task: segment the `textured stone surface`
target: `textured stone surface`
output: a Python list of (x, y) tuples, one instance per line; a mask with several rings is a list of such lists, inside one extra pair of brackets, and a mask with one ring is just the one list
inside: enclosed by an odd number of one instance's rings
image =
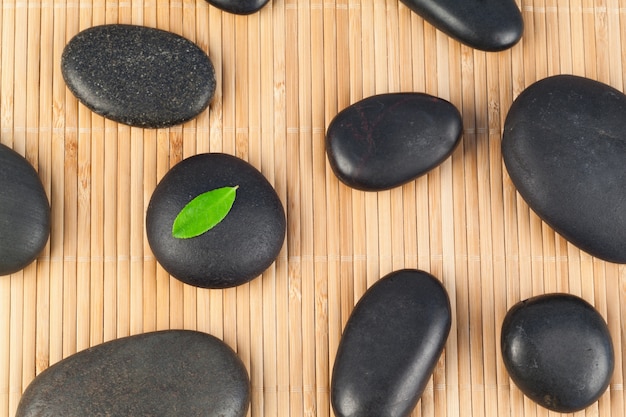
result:
[(105, 343), (75, 354), (52, 366), (38, 376), (25, 391), (18, 408), (16, 417), (67, 416), (107, 416), (116, 417), (139, 416), (179, 416), (242, 417), (246, 415), (250, 399), (250, 384), (246, 369), (233, 350), (220, 340), (210, 335), (198, 332), (179, 330), (172, 330), (132, 336)]
[(36, 171), (21, 155), (0, 143), (0, 275), (6, 275), (19, 271), (35, 260), (46, 244), (50, 233), (50, 207), (46, 193)]
[(506, 118), (502, 144), (502, 154), (511, 179), (526, 202), (540, 217), (566, 239), (590, 254), (611, 262), (626, 263), (626, 120), (626, 96), (609, 86), (589, 79), (566, 75), (560, 75), (541, 80), (527, 88), (514, 102)]
[(245, 15), (254, 13), (258, 11), (266, 5), (270, 0), (207, 0), (208, 3), (220, 9), (233, 14)]
[(216, 85), (214, 68), (208, 56), (190, 40), (169, 32), (141, 26), (115, 24), (92, 27), (81, 32), (71, 39), (64, 49), (61, 62), (62, 74), (70, 90), (81, 102), (96, 113), (108, 118), (128, 125), (149, 128), (167, 127), (182, 123), (193, 118), (206, 109), (214, 93)]
[[(274, 189), (258, 170), (243, 160), (230, 155), (214, 153), (197, 155), (183, 160), (169, 171), (155, 189), (147, 210), (146, 224), (148, 241), (159, 263), (171, 274), (183, 282), (200, 287), (213, 288), (233, 287), (249, 281), (259, 275), (272, 264), (278, 255), (285, 238), (286, 224), (284, 209)], [(211, 230), (197, 237), (189, 239), (177, 239), (172, 236), (172, 226), (175, 218), (185, 205), (199, 194), (226, 186), (239, 186), (233, 206), (229, 214)]]
[(582, 299), (569, 294), (546, 294), (523, 301), (512, 307), (507, 314), (502, 326), (501, 341), (503, 360), (512, 379), (525, 395), (544, 407), (559, 412), (572, 412), (583, 409), (595, 402), (607, 388), (611, 378), (614, 366), (614, 353), (608, 328), (602, 317), (592, 306)]
[(521, 13), (514, 0), (401, 0), (405, 5), (443, 32), (463, 43), (474, 48), (487, 51), (500, 51), (511, 47), (517, 43), (522, 36), (524, 27)]
[(332, 374), (331, 399), (337, 417), (367, 417), (376, 416), (395, 417), (408, 416), (417, 403), (443, 350), (451, 325), (451, 316), (449, 300), (445, 289), (437, 279), (427, 273), (416, 270), (402, 270), (391, 273), (376, 283), (365, 293), (352, 312), (341, 339)]
[(461, 116), (456, 108), (445, 100), (421, 93), (391, 93), (369, 97), (353, 104), (337, 114), (328, 127), (326, 138), (326, 150), (331, 167), (339, 179), (347, 185), (357, 189), (375, 191), (388, 189), (401, 185), (426, 173), (444, 161), (452, 152), (458, 143), (462, 130)]

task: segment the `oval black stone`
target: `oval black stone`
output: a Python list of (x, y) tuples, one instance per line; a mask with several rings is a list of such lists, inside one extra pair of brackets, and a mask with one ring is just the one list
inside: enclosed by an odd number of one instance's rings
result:
[(476, 49), (487, 51), (499, 51), (507, 49), (513, 46), (521, 39), (524, 27), (521, 13), (514, 0), (401, 0), (405, 5), (440, 30), (458, 41)]
[(63, 51), (61, 62), (61, 70), (68, 87), (79, 100), (94, 112), (112, 120), (133, 126), (149, 128), (169, 127), (190, 120), (206, 109), (215, 92), (216, 85), (214, 68), (209, 58), (201, 49), (188, 39), (166, 31), (134, 25), (113, 24), (92, 27), (81, 32), (71, 39)]
[(590, 304), (578, 297), (566, 294), (547, 294), (521, 301), (511, 308), (505, 317), (502, 327), (501, 344), (503, 360), (511, 378), (524, 394), (542, 406), (551, 410), (568, 413), (584, 409), (596, 401), (608, 387), (614, 369), (614, 352), (608, 328), (602, 317)]
[(21, 398), (16, 417), (59, 416), (187, 416), (242, 417), (246, 415), (250, 400), (250, 385), (246, 368), (232, 349), (220, 340), (210, 335), (194, 331), (170, 330), (127, 337), (102, 344), (72, 355), (42, 372), (28, 387)]
[(342, 336), (333, 368), (331, 386), (331, 399), (333, 408), (338, 417), (368, 417), (372, 416), (401, 417), (409, 415), (417, 403), (443, 350), (451, 325), (451, 312), (447, 292), (437, 279), (426, 272), (415, 270), (401, 270), (392, 273), (380, 280), (367, 290), (352, 312)]
[(355, 103), (338, 113), (328, 127), (326, 137), (326, 150), (331, 167), (338, 178), (348, 186), (365, 191), (377, 191), (393, 188), (415, 179), (442, 163), (453, 151), (459, 142), (462, 131), (462, 121), (458, 110), (448, 101), (422, 93), (391, 93), (369, 97)]
[(220, 9), (230, 13), (242, 15), (246, 15), (254, 13), (258, 11), (266, 5), (270, 0), (207, 0), (208, 3)]
[(577, 76), (561, 75), (540, 80), (524, 90), (513, 104), (506, 118), (502, 143), (502, 152), (505, 164), (512, 181), (523, 198), (540, 217), (567, 240), (592, 255), (611, 262), (626, 263), (626, 168), (626, 96), (608, 85)]
[[(259, 275), (272, 264), (278, 255), (285, 239), (286, 225), (285, 213), (279, 197), (271, 185), (255, 167), (238, 158), (227, 154), (211, 153), (193, 156), (182, 161), (170, 170), (156, 187), (147, 210), (146, 221), (148, 242), (158, 261), (171, 275), (188, 284), (208, 288), (223, 288), (236, 286), (249, 281)], [(202, 193), (226, 186), (238, 186), (235, 202), (227, 216), (213, 228), (200, 236), (188, 239), (179, 239), (172, 236), (172, 226), (175, 218), (187, 203)]]
[(40, 179), (34, 168), (21, 155), (4, 145), (0, 144), (0, 275), (6, 275), (17, 272), (33, 262), (46, 245), (50, 232), (50, 204)]

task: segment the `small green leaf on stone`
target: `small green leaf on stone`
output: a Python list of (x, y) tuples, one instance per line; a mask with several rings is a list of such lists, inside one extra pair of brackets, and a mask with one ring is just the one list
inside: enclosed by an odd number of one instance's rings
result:
[(235, 200), (236, 194), (236, 190), (240, 187), (236, 186), (234, 187), (224, 187), (212, 190), (199, 195), (189, 202), (180, 212), (173, 223), (172, 234), (174, 238), (184, 239), (196, 237), (206, 232), (211, 229), (223, 220), (229, 213)]

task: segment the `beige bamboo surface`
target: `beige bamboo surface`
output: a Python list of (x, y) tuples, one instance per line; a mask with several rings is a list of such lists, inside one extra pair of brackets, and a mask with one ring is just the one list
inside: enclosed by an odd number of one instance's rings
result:
[[(454, 322), (444, 352), (413, 416), (555, 416), (524, 397), (507, 376), (499, 348), (500, 324), (509, 306), (529, 296), (558, 291), (576, 294), (595, 305), (608, 322), (616, 352), (615, 372), (609, 388), (599, 401), (575, 416), (625, 417), (626, 267), (600, 261), (576, 249), (542, 223), (517, 194), (501, 161), (500, 145), (504, 119), (513, 99), (532, 82), (553, 74), (572, 73), (605, 82), (624, 92), (626, 77), (626, 5), (620, 0), (521, 0), (526, 33), (518, 46), (500, 53), (479, 52), (452, 40), (395, 0), (274, 0), (255, 15), (237, 16), (222, 12), (202, 0), (0, 0), (0, 112), (1, 142), (23, 154), (38, 170), (52, 205), (52, 230), (49, 243), (37, 261), (15, 275), (0, 277), (0, 416), (13, 416), (23, 390), (42, 370), (75, 352), (115, 338), (161, 329), (195, 329), (218, 336), (236, 350), (249, 370), (252, 386), (251, 417), (333, 416), (329, 401), (330, 374), (342, 330), (356, 301), (377, 279), (398, 268), (420, 268), (440, 278), (450, 294)], [(232, 153), (256, 165), (275, 187), (286, 208), (288, 227), (286, 242), (275, 264), (251, 283), (228, 290), (196, 289), (171, 278), (155, 261), (145, 238), (145, 211), (155, 185), (172, 166), (186, 156), (208, 151)], [(209, 54), (217, 70), (217, 92), (209, 110), (182, 126), (158, 130), (131, 128), (101, 118), (80, 105), (64, 84), (59, 65), (64, 44), (80, 30), (103, 23), (132, 23), (169, 30), (193, 40)], [(325, 128), (340, 109), (377, 92), (424, 91), (452, 101), (462, 112), (465, 135), (452, 157), (427, 175), (389, 192), (369, 193), (352, 190), (336, 180), (324, 154)]]

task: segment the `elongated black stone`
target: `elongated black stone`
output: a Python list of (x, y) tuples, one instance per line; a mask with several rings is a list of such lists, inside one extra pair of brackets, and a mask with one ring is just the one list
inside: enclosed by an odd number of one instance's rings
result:
[[(147, 239), (157, 260), (172, 275), (185, 283), (206, 288), (220, 288), (231, 287), (245, 283), (259, 275), (272, 264), (278, 255), (285, 239), (286, 219), (282, 203), (271, 185), (256, 168), (241, 159), (227, 154), (211, 153), (197, 155), (183, 160), (169, 171), (157, 186), (151, 198), (146, 215)], [(176, 217), (186, 204), (200, 194), (219, 188), (238, 186), (236, 198), (228, 215), (216, 226), (202, 235), (188, 239), (179, 239), (172, 236), (172, 226)]]
[(581, 298), (567, 294), (546, 294), (519, 302), (509, 310), (502, 325), (501, 346), (504, 363), (512, 379), (525, 395), (544, 407), (559, 412), (572, 412), (584, 409), (596, 401), (608, 387), (614, 368), (614, 352), (608, 328), (601, 315), (589, 304)]
[(512, 181), (523, 198), (540, 217), (566, 239), (583, 250), (604, 260), (626, 264), (626, 168), (626, 96), (608, 85), (577, 76), (560, 75), (541, 80), (524, 90), (513, 104), (506, 118), (502, 143), (502, 152), (505, 164)]
[(227, 12), (235, 14), (244, 15), (252, 14), (257, 12), (267, 4), (270, 0), (207, 0), (208, 3), (218, 8)]
[(373, 416), (404, 417), (409, 415), (417, 403), (443, 350), (451, 325), (451, 314), (448, 296), (444, 288), (436, 278), (423, 271), (413, 270), (402, 270), (391, 273), (377, 282), (365, 293), (352, 312), (342, 336), (332, 372), (331, 391), (332, 406), (338, 417), (369, 417)]
[(458, 110), (448, 101), (422, 93), (392, 93), (373, 96), (357, 102), (338, 113), (329, 125), (326, 136), (326, 150), (331, 167), (339, 179), (347, 185), (357, 189), (368, 191), (379, 191), (399, 186), (420, 176), (442, 163), (453, 151), (459, 142), (462, 130), (462, 121)]
[(171, 330), (127, 337), (102, 344), (72, 355), (42, 372), (28, 387), (21, 398), (16, 417), (57, 416), (108, 416), (115, 417), (138, 416), (179, 416), (242, 417), (246, 415), (250, 399), (250, 385), (247, 371), (233, 350), (220, 340), (210, 335), (198, 332), (182, 330)]
[(521, 13), (514, 0), (401, 0), (405, 5), (443, 32), (463, 43), (471, 47), (486, 51), (499, 51), (507, 49), (514, 45), (521, 39), (524, 27)]
[(46, 193), (35, 169), (19, 154), (6, 146), (0, 144), (0, 276), (17, 272), (33, 262), (46, 245), (50, 232), (50, 206)]
[(166, 31), (141, 26), (114, 24), (91, 27), (77, 34), (64, 48), (61, 63), (61, 70), (68, 87), (81, 102), (96, 113), (115, 121), (136, 127), (158, 128), (176, 125), (192, 119), (206, 109), (215, 91), (216, 85), (214, 68), (208, 56), (190, 40)]

